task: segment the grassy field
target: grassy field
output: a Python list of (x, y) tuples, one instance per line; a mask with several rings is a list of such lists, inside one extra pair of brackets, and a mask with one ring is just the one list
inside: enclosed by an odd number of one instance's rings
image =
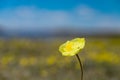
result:
[[(0, 38), (0, 80), (80, 80), (80, 70), (78, 62), (75, 56), (73, 57), (63, 57), (59, 51), (58, 50), (59, 45), (66, 41), (68, 39), (64, 38), (46, 39), (47, 40), (41, 39), (17, 39), (4, 39)], [(81, 58), (84, 68), (84, 80), (120, 80), (120, 38), (86, 38), (86, 43), (85, 48), (81, 51), (79, 55)]]

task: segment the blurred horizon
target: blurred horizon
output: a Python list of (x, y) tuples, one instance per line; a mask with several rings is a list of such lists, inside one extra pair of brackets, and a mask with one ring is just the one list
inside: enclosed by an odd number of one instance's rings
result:
[(19, 37), (23, 38), (27, 37), (25, 38), (47, 38), (48, 36), (48, 38), (52, 37), (50, 38), (68, 37), (84, 37), (82, 36), (87, 37), (120, 37), (120, 32), (116, 30), (111, 30), (113, 31), (109, 30), (104, 29), (106, 30), (100, 29), (93, 30), (89, 29), (91, 30), (81, 29), (83, 28), (79, 29), (68, 29), (60, 28), (52, 30), (48, 29), (50, 30), (33, 29), (33, 30), (26, 29), (28, 30), (24, 29), (14, 30), (5, 29), (0, 27), (0, 37), (7, 37), (5, 38), (10, 37), (16, 37), (21, 38)]

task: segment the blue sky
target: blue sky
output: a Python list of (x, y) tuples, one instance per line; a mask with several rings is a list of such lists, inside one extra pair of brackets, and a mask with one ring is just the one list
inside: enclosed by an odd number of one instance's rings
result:
[(10, 29), (29, 28), (33, 29), (34, 28), (43, 28), (44, 25), (44, 28), (54, 29), (59, 28), (66, 26), (68, 26), (65, 28), (80, 28), (89, 29), (93, 27), (102, 29), (106, 28), (118, 30), (119, 29), (120, 31), (120, 0), (0, 0), (0, 24), (5, 26), (5, 27)]
[(84, 4), (96, 9), (97, 9), (103, 12), (107, 13), (111, 12), (120, 13), (120, 7), (119, 3), (120, 5), (120, 0), (18, 0), (20, 1), (16, 0), (0, 0), (0, 8), (2, 9), (9, 8), (13, 8), (21, 6), (34, 6), (38, 8), (43, 8), (51, 10), (70, 10), (75, 7), (79, 5)]

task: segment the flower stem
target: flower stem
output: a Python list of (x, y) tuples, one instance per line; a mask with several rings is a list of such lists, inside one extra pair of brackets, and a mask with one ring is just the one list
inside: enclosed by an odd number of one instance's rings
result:
[(79, 62), (81, 70), (81, 80), (83, 80), (83, 68), (80, 58), (78, 54), (76, 54), (76, 56)]

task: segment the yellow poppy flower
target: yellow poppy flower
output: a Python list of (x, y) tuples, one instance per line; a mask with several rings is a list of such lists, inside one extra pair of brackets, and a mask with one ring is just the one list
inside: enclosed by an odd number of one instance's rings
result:
[(85, 44), (85, 39), (83, 38), (75, 38), (75, 39), (68, 41), (63, 44), (59, 47), (59, 51), (61, 52), (63, 56), (72, 56), (76, 54), (82, 49), (84, 48)]

